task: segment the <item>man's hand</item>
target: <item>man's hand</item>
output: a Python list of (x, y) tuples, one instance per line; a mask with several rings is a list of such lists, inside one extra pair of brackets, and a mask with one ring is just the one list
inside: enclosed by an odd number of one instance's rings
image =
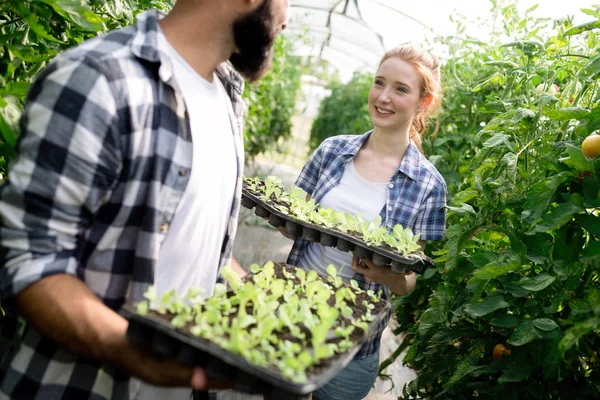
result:
[(388, 286), (394, 293), (404, 295), (410, 293), (414, 288), (416, 284), (416, 274), (412, 271), (405, 273), (397, 273), (393, 271), (388, 267), (380, 266), (375, 264), (369, 259), (361, 259), (365, 265), (360, 264), (358, 257), (353, 256), (352, 266), (351, 267), (353, 271), (360, 273), (369, 281)]
[(112, 365), (126, 373), (158, 386), (182, 386), (200, 390), (211, 388), (224, 388), (231, 387), (229, 383), (209, 381), (203, 369), (184, 366), (172, 358), (156, 356), (144, 349), (127, 342), (126, 335), (128, 322), (117, 313), (104, 305), (80, 279), (70, 275), (58, 274), (41, 279), (23, 290), (15, 299), (17, 311), (31, 323), (45, 336), (56, 342), (61, 347), (77, 355)]

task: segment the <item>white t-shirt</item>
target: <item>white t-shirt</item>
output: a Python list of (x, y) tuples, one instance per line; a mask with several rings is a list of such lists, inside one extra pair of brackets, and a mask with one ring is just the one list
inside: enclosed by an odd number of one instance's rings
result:
[[(354, 166), (354, 161), (350, 161), (346, 166), (342, 177), (338, 185), (327, 192), (318, 204), (325, 207), (359, 216), (368, 221), (375, 220), (386, 203), (388, 183), (377, 183), (368, 181), (358, 174)], [(335, 248), (324, 246), (318, 243), (310, 243), (300, 260), (300, 266), (316, 271), (320, 274), (327, 275), (326, 269), (329, 264), (333, 264), (337, 269), (344, 266), (340, 274), (343, 279), (350, 280), (355, 273), (351, 270), (352, 252), (343, 252)]]
[[(159, 258), (155, 271), (154, 283), (158, 294), (174, 289), (183, 297), (191, 287), (202, 287), (207, 297), (212, 295), (216, 281), (222, 247), (233, 202), (237, 173), (237, 161), (232, 129), (228, 109), (232, 105), (216, 73), (210, 83), (197, 74), (166, 40), (163, 35), (159, 35), (159, 39), (165, 42), (173, 68), (174, 76), (183, 94), (190, 120), (193, 154), (192, 167), (188, 183), (160, 250)], [(190, 400), (191, 388), (159, 388), (142, 383), (135, 398), (141, 400)]]
[(216, 281), (221, 251), (234, 195), (237, 172), (237, 163), (232, 130), (227, 107), (231, 107), (230, 102), (219, 79), (214, 74), (212, 82), (208, 82), (198, 75), (169, 44), (170, 57), (173, 65), (174, 75), (182, 91), (189, 115), (193, 147), (193, 158), (189, 181), (162, 245), (155, 273), (155, 284), (158, 294), (174, 289), (181, 295), (185, 295), (190, 287), (203, 287), (208, 295), (212, 294)]

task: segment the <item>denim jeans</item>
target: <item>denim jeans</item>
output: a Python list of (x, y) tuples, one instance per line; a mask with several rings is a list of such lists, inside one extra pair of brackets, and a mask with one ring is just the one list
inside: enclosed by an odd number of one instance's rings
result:
[(313, 393), (319, 400), (360, 400), (367, 396), (377, 377), (379, 366), (379, 352), (361, 359), (354, 359), (332, 380), (327, 384)]

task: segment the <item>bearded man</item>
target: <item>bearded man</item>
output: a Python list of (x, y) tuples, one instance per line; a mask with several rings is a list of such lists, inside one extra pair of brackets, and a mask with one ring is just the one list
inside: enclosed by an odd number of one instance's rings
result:
[(180, 398), (159, 387), (183, 387), (178, 393), (188, 400), (192, 389), (203, 390), (230, 385), (209, 380), (203, 369), (186, 367), (169, 358), (155, 356), (125, 340), (128, 323), (117, 312), (125, 301), (140, 301), (149, 285), (155, 285), (159, 293), (173, 289), (184, 295), (190, 287), (203, 287), (210, 296), (221, 266), (231, 264), (240, 201), (243, 165), (242, 114), (243, 77), (250, 81), (258, 80), (269, 68), (275, 36), (286, 27), (289, 0), (178, 0), (167, 17), (154, 10), (139, 14), (136, 25), (99, 36), (61, 54), (36, 77), (27, 96), (15, 158), (6, 183), (0, 188), (0, 300), (12, 319), (20, 318), (20, 329), (2, 329), (2, 335), (11, 334), (12, 348), (2, 359), (0, 399), (113, 399)]

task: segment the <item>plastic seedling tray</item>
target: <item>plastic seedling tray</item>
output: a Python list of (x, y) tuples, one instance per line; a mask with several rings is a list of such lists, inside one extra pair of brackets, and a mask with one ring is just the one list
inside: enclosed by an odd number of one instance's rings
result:
[(359, 258), (369, 258), (379, 265), (388, 265), (394, 272), (403, 273), (411, 270), (422, 275), (428, 267), (433, 265), (433, 261), (422, 253), (415, 253), (403, 256), (387, 249), (368, 245), (358, 238), (338, 231), (300, 220), (282, 212), (245, 189), (242, 189), (242, 205), (246, 208), (255, 210), (255, 214), (268, 220), (269, 224), (277, 228), (284, 226), (286, 233), (296, 238), (300, 237), (311, 242), (318, 242), (325, 246), (334, 247), (343, 252), (351, 252)]
[[(308, 380), (304, 383), (296, 383), (282, 377), (278, 370), (253, 365), (240, 356), (223, 349), (208, 340), (195, 337), (183, 329), (173, 327), (167, 319), (152, 313), (145, 316), (139, 315), (133, 305), (125, 304), (120, 312), (129, 322), (127, 338), (132, 343), (144, 346), (159, 355), (174, 357), (183, 364), (205, 368), (209, 379), (232, 381), (237, 392), (252, 393), (262, 392), (269, 400), (311, 400), (311, 393), (329, 382), (351, 361), (368, 336), (366, 333), (345, 353), (336, 355), (331, 363), (317, 373), (307, 373)], [(391, 308), (387, 303), (369, 325), (369, 334), (373, 332)]]

